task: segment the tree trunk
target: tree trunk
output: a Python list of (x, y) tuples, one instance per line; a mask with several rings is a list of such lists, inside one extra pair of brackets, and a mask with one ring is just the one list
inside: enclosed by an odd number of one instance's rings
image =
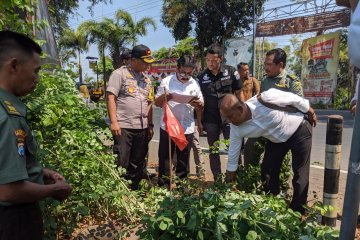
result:
[(82, 73), (81, 60), (80, 49), (78, 49), (78, 63), (79, 67), (78, 65), (79, 69), (79, 80), (80, 84), (83, 82)]
[(199, 51), (200, 55), (201, 67), (203, 71), (205, 68), (205, 64), (204, 51), (204, 47), (203, 45), (199, 45)]

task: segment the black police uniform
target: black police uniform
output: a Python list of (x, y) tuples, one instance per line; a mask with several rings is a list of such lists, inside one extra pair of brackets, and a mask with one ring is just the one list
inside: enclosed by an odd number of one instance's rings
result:
[[(234, 67), (225, 65), (220, 66), (220, 72), (215, 76), (208, 68), (198, 76), (199, 83), (204, 99), (203, 125), (207, 133), (207, 138), (209, 146), (213, 146), (215, 142), (219, 140), (220, 133), (222, 131), (224, 139), (229, 139), (230, 131), (230, 127), (228, 121), (222, 118), (220, 114), (219, 107), (220, 101), (226, 94), (233, 93), (242, 88), (242, 83)], [(209, 157), (210, 159), (210, 164), (211, 170), (215, 179), (221, 172), (221, 168), (220, 157), (218, 153), (210, 153)]]

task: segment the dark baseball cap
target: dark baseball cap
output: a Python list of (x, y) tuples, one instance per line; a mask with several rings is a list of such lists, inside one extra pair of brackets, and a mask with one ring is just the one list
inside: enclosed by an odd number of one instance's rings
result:
[(151, 54), (151, 51), (147, 46), (143, 45), (138, 45), (134, 47), (131, 52), (131, 57), (136, 58), (142, 59), (144, 62), (148, 63), (152, 63), (156, 60), (155, 59)]

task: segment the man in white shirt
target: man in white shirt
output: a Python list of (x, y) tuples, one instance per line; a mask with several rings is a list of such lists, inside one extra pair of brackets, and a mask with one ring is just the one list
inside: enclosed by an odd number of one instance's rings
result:
[[(176, 74), (167, 77), (162, 80), (155, 97), (155, 105), (159, 107), (163, 106), (166, 94), (168, 100), (168, 104), (173, 114), (180, 123), (184, 131), (188, 144), (182, 151), (171, 141), (172, 149), (176, 148), (176, 153), (177, 159), (176, 166), (176, 175), (180, 178), (186, 178), (189, 173), (189, 160), (192, 140), (195, 129), (194, 113), (194, 109), (197, 109), (197, 114), (201, 114), (204, 104), (203, 96), (200, 89), (198, 82), (193, 78), (191, 76), (195, 67), (195, 62), (191, 56), (184, 56), (179, 58), (177, 62), (178, 68)], [(169, 137), (163, 120), (164, 112), (162, 108), (161, 115), (159, 152), (158, 150), (159, 160), (159, 178), (158, 182), (159, 186), (169, 183), (168, 176), (170, 175), (169, 158)], [(181, 103), (171, 100), (174, 93), (185, 95), (190, 95), (195, 97), (188, 103)], [(164, 90), (165, 87), (166, 93)]]
[(282, 162), (289, 149), (292, 153), (292, 165), (294, 176), (292, 181), (294, 190), (293, 198), (289, 208), (304, 214), (305, 212), (303, 205), (306, 205), (309, 182), (309, 176), (310, 158), (312, 139), (312, 126), (316, 126), (316, 116), (314, 111), (310, 106), (308, 100), (302, 98), (292, 93), (272, 88), (262, 93), (259, 98), (255, 96), (245, 102), (239, 101), (237, 97), (233, 95), (229, 95), (225, 96), (221, 104), (220, 109), (222, 115), (228, 118), (231, 123), (230, 128), (230, 144), (228, 154), (227, 174), (230, 181), (234, 181), (235, 173), (239, 164), (238, 161), (243, 137), (264, 137), (271, 141), (266, 142), (264, 159), (261, 168), (261, 173), (262, 179), (265, 183), (265, 191), (276, 195), (280, 193), (280, 188), (279, 175)]

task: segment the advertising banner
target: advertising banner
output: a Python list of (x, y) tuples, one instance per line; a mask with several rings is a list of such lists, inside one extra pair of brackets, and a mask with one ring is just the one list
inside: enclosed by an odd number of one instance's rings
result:
[(176, 72), (177, 66), (177, 59), (163, 59), (161, 60), (155, 61), (155, 62), (151, 64), (150, 69), (148, 72), (151, 73), (172, 73)]
[(170, 59), (164, 59), (156, 61), (150, 65), (150, 67), (148, 71), (147, 70), (147, 75), (152, 78), (157, 82), (158, 82), (162, 81), (160, 80), (167, 76), (175, 73), (177, 69), (177, 59), (173, 58), (168, 58)]
[(307, 32), (315, 32), (330, 29), (349, 26), (350, 22), (350, 9), (344, 9), (337, 11), (317, 14), (315, 15), (299, 17), (292, 18), (259, 23), (257, 24), (256, 29), (256, 37), (265, 37), (285, 35), (292, 34), (299, 34)]
[(337, 73), (339, 57), (339, 45), (340, 33), (338, 32), (322, 35), (304, 40), (302, 48), (302, 74), (301, 74), (304, 92), (304, 96), (312, 103), (330, 104), (336, 87), (337, 79)]
[(252, 61), (252, 51), (253, 47), (252, 36), (245, 36), (247, 37), (229, 39), (225, 40), (224, 47), (225, 53), (224, 51), (225, 64), (232, 66), (236, 68), (238, 63), (243, 62), (247, 63), (250, 65), (250, 69), (252, 69), (251, 65)]

